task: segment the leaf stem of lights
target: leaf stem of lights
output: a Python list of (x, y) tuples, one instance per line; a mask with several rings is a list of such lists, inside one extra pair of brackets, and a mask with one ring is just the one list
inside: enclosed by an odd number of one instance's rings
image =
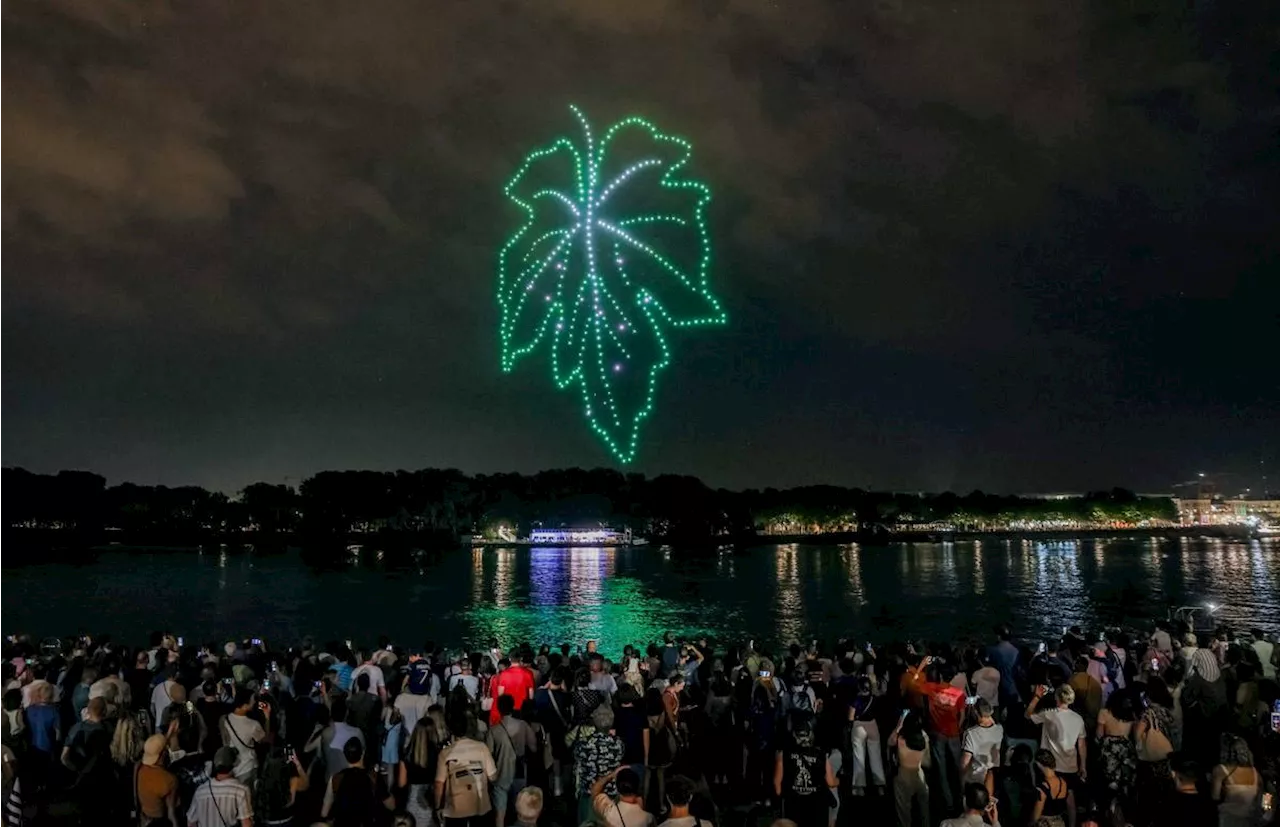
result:
[[(625, 465), (636, 457), (641, 423), (653, 413), (658, 376), (672, 362), (669, 330), (726, 324), (726, 313), (707, 283), (711, 254), (706, 214), (711, 190), (685, 172), (693, 149), (686, 140), (662, 132), (648, 120), (633, 116), (620, 120), (596, 139), (583, 112), (571, 105), (583, 133), (578, 144), (565, 136), (527, 155), (505, 187), (504, 194), (523, 213), (523, 222), (500, 249), (498, 259), (501, 365), (505, 373), (545, 342), (556, 388), (578, 388), (588, 424), (618, 461)], [(628, 164), (602, 184), (615, 140), (630, 130), (639, 133), (654, 151)], [(635, 214), (617, 213), (611, 200), (619, 192), (637, 190), (676, 205), (673, 211)], [(526, 192), (526, 177), (561, 158), (569, 160), (572, 180)], [(680, 241), (650, 235), (664, 231), (676, 234)]]

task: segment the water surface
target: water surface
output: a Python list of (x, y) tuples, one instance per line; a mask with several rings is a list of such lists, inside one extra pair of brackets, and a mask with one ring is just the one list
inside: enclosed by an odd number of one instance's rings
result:
[(272, 556), (205, 553), (109, 553), (84, 566), (53, 564), (4, 570), (3, 632), (64, 635), (108, 631), (131, 641), (162, 627), (198, 640), (254, 635), (288, 643), (310, 633), (320, 640), (390, 635), (399, 642), (416, 646), (429, 638), (444, 643), (600, 641), (602, 650), (659, 639), (664, 630), (783, 642), (851, 633), (878, 640), (896, 636), (931, 639), (987, 638), (994, 623), (1008, 621), (1027, 639), (1059, 634), (1063, 625), (1108, 623), (1164, 615), (1170, 605), (1216, 603), (1223, 622), (1280, 632), (1280, 543), (1175, 540), (1027, 542), (1017, 540), (876, 546), (779, 545), (721, 554), (695, 555), (652, 547), (623, 549), (485, 549), (426, 555), (407, 566), (391, 566), (369, 547), (346, 569), (320, 571), (305, 566), (294, 553)]

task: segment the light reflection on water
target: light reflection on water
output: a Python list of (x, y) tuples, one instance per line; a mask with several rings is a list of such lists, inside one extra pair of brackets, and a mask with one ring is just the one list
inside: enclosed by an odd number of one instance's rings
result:
[(666, 630), (787, 642), (852, 632), (862, 636), (988, 637), (994, 623), (1009, 621), (1026, 637), (1057, 634), (1063, 626), (1163, 616), (1170, 605), (1220, 603), (1219, 619), (1280, 633), (1280, 544), (1145, 540), (917, 543), (889, 547), (785, 545), (702, 555), (652, 549), (494, 549), (441, 553), (399, 568), (370, 549), (359, 565), (323, 572), (308, 569), (294, 556), (107, 554), (96, 564), (34, 566), (4, 571), (7, 599), (3, 605), (4, 632), (74, 634), (92, 630), (110, 631), (132, 639), (164, 627), (196, 637), (255, 634), (276, 639), (312, 634), (323, 640), (390, 634), (398, 641), (419, 645), (427, 637), (448, 643), (597, 641), (606, 652), (659, 639)]

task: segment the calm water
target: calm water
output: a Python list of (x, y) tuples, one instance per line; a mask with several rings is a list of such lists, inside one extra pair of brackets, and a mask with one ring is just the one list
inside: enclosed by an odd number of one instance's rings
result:
[(320, 639), (371, 639), (379, 633), (415, 645), (430, 637), (443, 643), (530, 640), (552, 642), (598, 639), (606, 652), (657, 639), (666, 629), (785, 642), (852, 632), (875, 640), (899, 635), (930, 639), (987, 637), (994, 622), (1009, 620), (1027, 638), (1061, 633), (1061, 626), (1163, 616), (1170, 605), (1218, 603), (1223, 621), (1280, 632), (1280, 542), (1086, 541), (1064, 542), (981, 542), (879, 546), (771, 546), (732, 554), (688, 556), (655, 548), (478, 550), (446, 553), (406, 568), (386, 568), (368, 548), (359, 563), (340, 571), (314, 571), (293, 556), (107, 554), (94, 564), (33, 566), (4, 571), (3, 632), (65, 634), (108, 631), (131, 640), (163, 627), (193, 639), (255, 635), (287, 643), (308, 632)]

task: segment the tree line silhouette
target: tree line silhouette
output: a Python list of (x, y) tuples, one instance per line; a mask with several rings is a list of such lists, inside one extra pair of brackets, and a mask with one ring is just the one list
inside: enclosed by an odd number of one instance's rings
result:
[(1177, 520), (1173, 501), (1162, 497), (1142, 497), (1120, 488), (1061, 499), (992, 495), (977, 491), (965, 495), (880, 492), (826, 485), (734, 491), (711, 488), (695, 477), (665, 474), (652, 477), (605, 468), (548, 470), (529, 475), (512, 473), (467, 475), (456, 469), (425, 469), (414, 471), (323, 471), (303, 480), (298, 487), (257, 481), (232, 496), (195, 486), (107, 485), (103, 476), (78, 470), (39, 475), (20, 468), (4, 468), (3, 520), (7, 531), (32, 530), (96, 537), (114, 532), (130, 538), (195, 538), (213, 535), (292, 536), (328, 538), (362, 534), (409, 536), (432, 542), (457, 542), (472, 535), (525, 534), (530, 528), (605, 525), (666, 541), (701, 541), (749, 536), (934, 529), (946, 523), (960, 530), (1049, 527), (1119, 527), (1162, 524)]

